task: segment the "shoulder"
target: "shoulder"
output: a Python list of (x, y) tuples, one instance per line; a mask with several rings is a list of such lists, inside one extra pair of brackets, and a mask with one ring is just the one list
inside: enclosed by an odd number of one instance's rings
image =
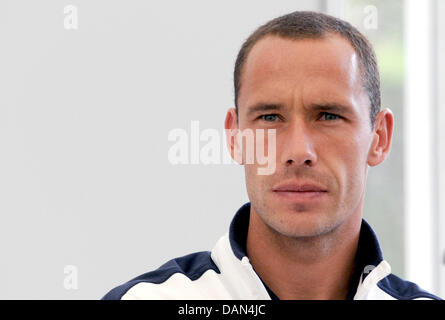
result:
[[(128, 298), (145, 298), (150, 299), (160, 297), (159, 292), (167, 294), (166, 289), (171, 291), (177, 289), (181, 290), (200, 278), (205, 273), (210, 270), (214, 274), (219, 274), (220, 271), (211, 258), (211, 253), (208, 251), (201, 251), (173, 259), (167, 262), (155, 270), (141, 275), (109, 291), (102, 299), (105, 300), (118, 300)], [(143, 288), (142, 292), (145, 296), (134, 297), (135, 291), (142, 291), (138, 288)]]
[(377, 283), (377, 286), (387, 294), (388, 294), (393, 298), (399, 300), (427, 299), (442, 300), (441, 298), (430, 293), (424, 290), (414, 283), (403, 279), (393, 274), (391, 274), (386, 277)]

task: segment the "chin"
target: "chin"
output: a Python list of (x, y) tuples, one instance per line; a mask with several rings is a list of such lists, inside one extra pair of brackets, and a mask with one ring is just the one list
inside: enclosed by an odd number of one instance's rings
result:
[(330, 232), (338, 226), (337, 219), (333, 218), (332, 216), (326, 215), (326, 211), (306, 210), (308, 211), (301, 211), (285, 212), (269, 219), (268, 225), (277, 232), (285, 236), (292, 237), (316, 237)]

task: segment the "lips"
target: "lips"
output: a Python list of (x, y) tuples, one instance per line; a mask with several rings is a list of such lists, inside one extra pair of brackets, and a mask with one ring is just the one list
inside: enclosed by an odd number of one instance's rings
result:
[(326, 188), (320, 185), (310, 182), (287, 182), (279, 185), (273, 188), (274, 194), (278, 197), (279, 201), (283, 201), (287, 203), (297, 204), (304, 205), (314, 205), (322, 201), (326, 200), (326, 196), (328, 193)]
[(321, 192), (327, 192), (327, 189), (319, 185), (310, 183), (294, 183), (290, 182), (292, 183), (285, 183), (278, 185), (279, 186), (273, 188), (274, 193), (275, 192), (294, 192), (298, 193)]

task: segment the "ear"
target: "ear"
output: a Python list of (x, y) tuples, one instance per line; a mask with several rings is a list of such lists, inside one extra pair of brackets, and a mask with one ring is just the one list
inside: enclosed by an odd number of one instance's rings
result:
[(378, 113), (374, 125), (373, 136), (368, 154), (367, 162), (369, 166), (375, 166), (383, 162), (389, 153), (391, 145), (393, 129), (394, 121), (394, 117), (392, 111), (389, 109), (384, 109)]
[(224, 125), (226, 134), (226, 139), (227, 147), (233, 160), (239, 163), (239, 164), (243, 164), (242, 156), (242, 152), (239, 146), (238, 139), (239, 126), (238, 125), (238, 116), (235, 108), (230, 108), (227, 112)]

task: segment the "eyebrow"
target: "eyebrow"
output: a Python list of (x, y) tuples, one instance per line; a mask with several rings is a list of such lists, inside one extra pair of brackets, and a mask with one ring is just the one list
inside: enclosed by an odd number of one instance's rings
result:
[(351, 107), (344, 105), (336, 103), (322, 103), (318, 104), (310, 104), (308, 108), (315, 111), (320, 111), (338, 113), (351, 113)]
[(247, 114), (248, 116), (261, 112), (274, 110), (278, 111), (282, 109), (283, 109), (283, 105), (279, 104), (271, 103), (266, 103), (260, 102), (248, 107)]

